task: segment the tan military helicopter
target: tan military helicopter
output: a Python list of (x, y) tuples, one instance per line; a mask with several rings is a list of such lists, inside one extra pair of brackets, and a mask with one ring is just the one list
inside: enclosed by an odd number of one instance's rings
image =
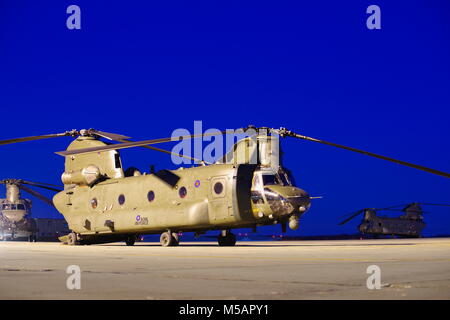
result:
[[(172, 170), (162, 170), (149, 174), (144, 174), (133, 168), (123, 171), (121, 159), (117, 150), (139, 146), (167, 153), (173, 152), (151, 146), (159, 143), (204, 137), (209, 134), (203, 134), (130, 142), (128, 137), (92, 129), (0, 141), (0, 145), (19, 142), (65, 136), (77, 137), (66, 150), (56, 153), (65, 157), (65, 170), (61, 177), (65, 188), (53, 198), (54, 205), (64, 216), (72, 231), (68, 236), (67, 243), (71, 245), (125, 241), (127, 245), (133, 245), (138, 236), (146, 234), (160, 234), (161, 246), (179, 245), (177, 232), (194, 232), (201, 234), (208, 230), (222, 230), (217, 240), (220, 246), (233, 246), (237, 241), (230, 229), (261, 226), (280, 223), (285, 231), (287, 222), (292, 229), (299, 228), (299, 218), (310, 208), (311, 198), (304, 190), (292, 185), (289, 175), (280, 163), (278, 137), (292, 137), (328, 145), (368, 155), (450, 178), (450, 174), (360, 150), (304, 136), (283, 128), (277, 129), (248, 127), (242, 131), (253, 133), (238, 141), (224, 158), (212, 164)], [(120, 142), (113, 144), (102, 142), (100, 137)]]
[[(421, 234), (426, 225), (423, 216), (422, 206), (441, 206), (450, 207), (448, 204), (423, 203), (419, 202), (409, 203), (410, 204), (392, 206), (385, 208), (365, 208), (350, 214), (346, 219), (339, 223), (339, 225), (343, 225), (358, 216), (364, 213), (363, 218), (358, 227), (359, 232), (363, 235), (370, 235), (376, 237), (385, 235), (416, 238), (421, 237)], [(388, 211), (403, 212), (403, 214), (396, 217), (380, 216), (378, 212), (390, 212)]]
[(39, 183), (17, 179), (6, 179), (0, 180), (0, 184), (6, 185), (6, 198), (0, 200), (0, 240), (27, 238), (31, 242), (35, 242), (37, 229), (35, 220), (32, 217), (31, 213), (32, 201), (21, 197), (21, 191), (24, 191), (43, 201), (53, 207), (52, 201), (37, 191), (27, 186), (33, 186), (57, 192), (62, 191), (59, 186), (43, 183)]

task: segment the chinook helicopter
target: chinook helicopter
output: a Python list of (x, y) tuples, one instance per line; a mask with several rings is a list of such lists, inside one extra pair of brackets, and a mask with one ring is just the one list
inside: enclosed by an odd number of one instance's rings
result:
[[(132, 167), (124, 171), (118, 150), (133, 147), (142, 147), (170, 154), (175, 153), (152, 146), (160, 143), (227, 134), (228, 132), (194, 134), (134, 142), (125, 136), (91, 129), (0, 141), (0, 145), (55, 137), (70, 136), (75, 138), (66, 151), (56, 152), (65, 158), (65, 169), (61, 178), (65, 189), (54, 196), (53, 202), (58, 211), (63, 214), (72, 231), (64, 241), (70, 245), (103, 243), (125, 241), (127, 245), (133, 245), (139, 236), (147, 234), (159, 234), (162, 247), (179, 245), (178, 232), (204, 233), (208, 230), (221, 230), (218, 239), (219, 246), (234, 246), (237, 239), (230, 229), (241, 228), (254, 228), (265, 225), (280, 224), (284, 233), (287, 223), (292, 230), (299, 228), (299, 219), (311, 207), (311, 198), (307, 192), (294, 185), (288, 172), (281, 164), (278, 137), (291, 137), (332, 146), (378, 158), (450, 178), (447, 173), (353, 148), (301, 135), (283, 128), (258, 128), (251, 126), (241, 130), (249, 135), (239, 140), (221, 160), (208, 164), (174, 170), (161, 170), (148, 175)], [(111, 144), (103, 142), (101, 138), (119, 142)], [(181, 157), (187, 157), (182, 154), (174, 154)]]
[(53, 202), (42, 194), (30, 188), (26, 185), (37, 187), (53, 191), (60, 192), (61, 188), (57, 189), (55, 185), (34, 182), (17, 179), (7, 179), (3, 180), (0, 180), (0, 184), (4, 184), (6, 187), (6, 199), (0, 199), (0, 240), (27, 238), (31, 242), (36, 242), (36, 234), (37, 230), (35, 221), (31, 215), (31, 210), (32, 204), (31, 200), (27, 199), (21, 197), (21, 190), (30, 194), (43, 201), (53, 207)]
[[(367, 208), (359, 210), (353, 213), (338, 225), (343, 225), (359, 215), (364, 213), (363, 218), (357, 229), (364, 235), (368, 234), (377, 237), (381, 235), (386, 235), (417, 238), (421, 237), (421, 233), (426, 225), (423, 218), (423, 212), (421, 205), (450, 206), (450, 205), (443, 204), (423, 203), (416, 202), (405, 205), (398, 205), (385, 208)], [(397, 217), (383, 217), (376, 214), (381, 211), (397, 211), (403, 212), (405, 213)]]

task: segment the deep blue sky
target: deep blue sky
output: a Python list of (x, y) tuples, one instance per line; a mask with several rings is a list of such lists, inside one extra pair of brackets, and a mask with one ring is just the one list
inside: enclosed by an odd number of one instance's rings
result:
[[(294, 2), (132, 1), (36, 1), (0, 0), (0, 104), (1, 116), (0, 139), (66, 131), (73, 128), (91, 128), (120, 133), (139, 139), (166, 137), (176, 128), (193, 129), (193, 120), (203, 120), (205, 127), (224, 129), (253, 125), (277, 127), (284, 126), (309, 136), (344, 144), (450, 172), (450, 5), (448, 1), (322, 1)], [(285, 165), (293, 171), (297, 184), (315, 196), (322, 195), (304, 217), (299, 234), (304, 235), (355, 232), (356, 221), (344, 227), (336, 226), (340, 216), (364, 207), (379, 207), (414, 201), (450, 203), (450, 179), (313, 143), (287, 139), (282, 142), (286, 153)], [(66, 148), (70, 138), (50, 140), (0, 147), (1, 178), (14, 177), (59, 184), (63, 166), (63, 158), (52, 153)], [(158, 168), (174, 168), (168, 156), (150, 151), (136, 149), (122, 151), (124, 167), (134, 165), (145, 171), (151, 163)], [(432, 208), (425, 234), (450, 233), (450, 209)], [(80, 5), (82, 14), (82, 30), (67, 30), (66, 25), (66, 8), (71, 4)], [(381, 6), (382, 30), (367, 30), (366, 25), (366, 9), (371, 3)], [(34, 215), (58, 217), (58, 213), (35, 200)]]

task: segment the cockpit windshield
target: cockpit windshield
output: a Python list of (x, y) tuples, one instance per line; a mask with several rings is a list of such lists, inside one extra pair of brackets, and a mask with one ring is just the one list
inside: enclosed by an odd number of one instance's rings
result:
[(1, 209), (4, 210), (25, 210), (26, 208), (24, 204), (16, 204), (4, 203), (1, 205)]
[(16, 206), (14, 204), (4, 203), (2, 206), (2, 210), (15, 210)]
[(281, 181), (277, 175), (267, 174), (263, 175), (262, 174), (263, 181), (263, 185), (283, 185)]
[(259, 189), (263, 187), (264, 186), (274, 185), (287, 186), (292, 186), (292, 184), (286, 172), (280, 168), (280, 169), (277, 173), (264, 171), (256, 173), (253, 180), (253, 188), (255, 189)]

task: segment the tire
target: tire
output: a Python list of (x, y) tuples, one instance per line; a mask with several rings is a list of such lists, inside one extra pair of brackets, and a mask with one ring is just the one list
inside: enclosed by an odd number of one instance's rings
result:
[(227, 245), (230, 246), (235, 246), (236, 242), (236, 236), (232, 233), (230, 233), (227, 238)]
[(178, 233), (172, 233), (172, 235), (173, 241), (172, 246), (178, 246), (179, 244), (179, 238)]
[(226, 237), (225, 237), (221, 235), (219, 235), (218, 238), (218, 242), (219, 246), (226, 246)]
[(136, 239), (134, 235), (127, 237), (125, 241), (125, 242), (127, 246), (132, 246), (136, 243), (135, 242)]
[(233, 233), (229, 232), (226, 236), (219, 235), (218, 240), (219, 247), (220, 246), (234, 246), (236, 243), (236, 237)]
[(165, 232), (161, 234), (160, 238), (160, 242), (161, 246), (165, 247), (172, 246), (174, 242), (174, 238), (171, 233), (167, 232)]
[(68, 234), (68, 240), (67, 244), (70, 245), (78, 245), (79, 243), (77, 239), (76, 233), (72, 232)]

